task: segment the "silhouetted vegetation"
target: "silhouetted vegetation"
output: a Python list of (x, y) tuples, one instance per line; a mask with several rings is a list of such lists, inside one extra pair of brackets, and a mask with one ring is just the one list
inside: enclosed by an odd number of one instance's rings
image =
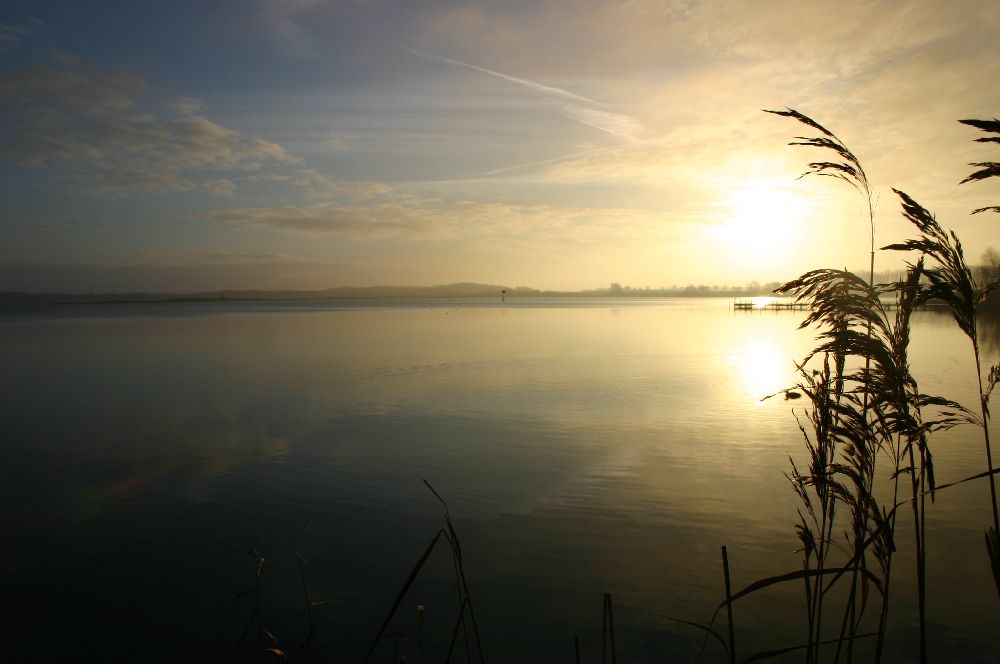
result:
[[(874, 283), (874, 221), (871, 189), (860, 161), (832, 131), (793, 109), (769, 112), (796, 120), (820, 135), (796, 138), (791, 145), (822, 149), (830, 160), (811, 161), (805, 174), (842, 179), (860, 192), (866, 203), (873, 244), (868, 282), (848, 270), (816, 269), (775, 289), (809, 305), (810, 312), (800, 326), (818, 329), (817, 346), (799, 363), (800, 381), (794, 388), (807, 396), (809, 407), (799, 423), (808, 455), (802, 470), (792, 458), (788, 478), (801, 504), (795, 530), (801, 545), (802, 569), (756, 582), (746, 590), (729, 596), (727, 567), (727, 597), (721, 605), (729, 609), (734, 600), (777, 584), (803, 578), (808, 631), (802, 644), (750, 656), (747, 661), (804, 649), (807, 662), (815, 662), (832, 649), (834, 661), (854, 658), (857, 639), (875, 637), (873, 660), (882, 660), (890, 604), (893, 555), (902, 544), (894, 535), (899, 508), (912, 512), (918, 621), (916, 637), (921, 662), (927, 661), (927, 498), (960, 483), (986, 479), (994, 522), (986, 528), (986, 550), (1000, 595), (1000, 541), (995, 476), (989, 432), (989, 398), (1000, 377), (1000, 364), (983, 371), (976, 313), (999, 283), (996, 279), (997, 254), (989, 248), (975, 273), (967, 264), (958, 236), (943, 229), (932, 214), (904, 192), (895, 189), (905, 218), (913, 225), (916, 236), (882, 248), (913, 255), (902, 280)], [(950, 399), (922, 393), (909, 367), (910, 316), (916, 307), (927, 302), (943, 303), (972, 345), (980, 404), (971, 410)], [(931, 442), (934, 432), (969, 423), (983, 432), (986, 466), (984, 472), (944, 485), (935, 482)], [(1000, 175), (1000, 164), (982, 161), (963, 184)], [(965, 124), (1000, 135), (1000, 121), (962, 120)], [(881, 505), (875, 494), (887, 482), (891, 487), (891, 503)], [(865, 617), (874, 596), (879, 603), (877, 619)], [(894, 315), (890, 315), (882, 299), (894, 299)], [(974, 209), (973, 214), (1000, 210), (998, 206)], [(976, 139), (982, 142), (1000, 142), (999, 135)], [(846, 592), (835, 595), (830, 591), (846, 584)], [(732, 645), (726, 655), (735, 662)]]

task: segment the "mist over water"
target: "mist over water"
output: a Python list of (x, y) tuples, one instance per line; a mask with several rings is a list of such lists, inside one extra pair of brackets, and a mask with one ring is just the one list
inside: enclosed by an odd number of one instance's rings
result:
[[(258, 546), (267, 558), (260, 597), (268, 627), (290, 650), (305, 637), (301, 590), (291, 546), (292, 537), (317, 574), (310, 591), (328, 604), (317, 612), (316, 650), (325, 657), (362, 657), (405, 577), (443, 520), (441, 506), (420, 481), (426, 478), (446, 499), (460, 537), (482, 637), (489, 661), (545, 662), (572, 659), (574, 634), (591, 661), (600, 649), (602, 594), (612, 592), (621, 661), (640, 662), (693, 655), (703, 635), (667, 616), (706, 623), (724, 595), (719, 547), (727, 544), (737, 589), (759, 578), (799, 568), (795, 497), (783, 473), (805, 454), (793, 411), (802, 414), (805, 400), (761, 399), (795, 383), (795, 365), (813, 345), (809, 331), (796, 331), (802, 312), (732, 312), (728, 300), (646, 300), (495, 302), (447, 301), (343, 305), (262, 303), (88, 307), (8, 312), (0, 318), (0, 442), (4, 457), (0, 573), (13, 652), (45, 659), (97, 651), (107, 660), (226, 659), (237, 642), (254, 604), (236, 594), (254, 587), (254, 564), (245, 549)], [(992, 638), (1000, 628), (981, 534), (989, 518), (986, 485), (973, 482), (942, 493), (928, 510), (930, 652), (933, 660), (992, 661)], [(976, 385), (969, 344), (946, 315), (927, 310), (914, 315), (910, 363), (923, 391), (975, 405)], [(743, 653), (801, 642), (805, 629), (800, 586), (788, 586), (737, 604), (738, 643)], [(442, 549), (402, 606), (399, 625), (415, 624), (417, 603), (426, 605), (426, 642), (446, 645), (456, 610), (449, 559)], [(895, 661), (915, 656), (911, 533), (900, 520), (889, 647)], [(931, 438), (939, 484), (983, 471), (982, 438), (969, 426)], [(986, 365), (1000, 358), (995, 326), (987, 328)]]

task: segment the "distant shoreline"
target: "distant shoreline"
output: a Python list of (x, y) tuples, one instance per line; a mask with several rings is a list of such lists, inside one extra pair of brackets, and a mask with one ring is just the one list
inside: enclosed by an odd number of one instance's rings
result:
[(0, 305), (25, 304), (107, 304), (194, 303), (354, 300), (418, 299), (451, 299), (494, 298), (499, 301), (532, 298), (583, 298), (706, 297), (748, 297), (768, 295), (777, 284), (743, 287), (694, 285), (666, 288), (635, 288), (614, 284), (609, 288), (578, 291), (561, 291), (471, 283), (458, 283), (438, 286), (395, 286), (339, 287), (322, 290), (297, 291), (235, 290), (207, 291), (195, 293), (154, 293), (138, 292), (116, 293), (41, 293), (0, 291)]

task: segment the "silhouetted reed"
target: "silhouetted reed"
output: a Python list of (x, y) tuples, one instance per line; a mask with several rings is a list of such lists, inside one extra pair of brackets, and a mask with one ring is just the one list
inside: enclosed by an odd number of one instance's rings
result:
[[(244, 553), (252, 559), (254, 564), (254, 589), (237, 593), (236, 602), (249, 595), (253, 598), (253, 608), (239, 639), (227, 662), (235, 661), (252, 627), (256, 625), (259, 641), (259, 654), (268, 655), (275, 659), (288, 661), (287, 652), (280, 646), (278, 637), (265, 626), (261, 596), (261, 582), (267, 561), (262, 548), (258, 545), (248, 548)], [(305, 603), (304, 608), (307, 618), (308, 631), (304, 640), (300, 645), (300, 661), (304, 662), (311, 661), (312, 655), (310, 648), (315, 632), (314, 609), (326, 603), (312, 600), (305, 574), (306, 569), (312, 572), (311, 566), (299, 549), (300, 539), (292, 538), (291, 543), (292, 553), (296, 562)], [(313, 525), (311, 521), (299, 537), (307, 536)]]
[[(1000, 143), (1000, 120), (994, 119), (992, 120), (966, 119), (959, 122), (979, 129), (994, 136), (985, 136), (973, 139), (977, 142), (990, 143)], [(974, 162), (969, 165), (979, 168), (961, 181), (960, 184), (982, 180), (993, 177), (1000, 177), (1000, 163), (994, 162)], [(989, 206), (973, 210), (972, 215), (987, 211), (1000, 212), (1000, 206)]]
[[(985, 446), (993, 521), (992, 527), (988, 527), (985, 536), (987, 550), (997, 589), (1000, 595), (1000, 526), (989, 429), (989, 398), (1000, 374), (1000, 364), (991, 368), (984, 384), (977, 324), (977, 308), (1000, 284), (1000, 280), (978, 287), (966, 262), (961, 242), (953, 231), (946, 233), (937, 222), (934, 216), (904, 192), (894, 190), (901, 199), (905, 216), (918, 230), (918, 237), (901, 243), (889, 245), (885, 249), (905, 251), (917, 251), (934, 262), (926, 271), (928, 284), (922, 287), (920, 297), (924, 300), (939, 300), (947, 305), (957, 325), (971, 342), (975, 362), (980, 408), (978, 417), (972, 416), (971, 421), (982, 429)], [(991, 173), (989, 168), (969, 176), (964, 182), (1000, 174), (1000, 170)], [(978, 166), (989, 166), (989, 164), (974, 164)], [(989, 208), (982, 208), (974, 212), (980, 212)]]
[[(832, 539), (837, 503), (847, 508), (851, 527), (846, 532), (852, 574), (839, 634), (850, 661), (853, 638), (858, 632), (867, 605), (870, 564), (877, 564), (882, 586), (888, 587), (894, 546), (895, 512), (879, 506), (874, 496), (878, 455), (886, 452), (895, 463), (888, 476), (893, 482), (894, 506), (900, 475), (909, 475), (917, 554), (917, 581), (921, 615), (925, 604), (925, 494), (934, 488), (933, 464), (927, 433), (956, 425), (961, 420), (951, 413), (961, 411), (959, 404), (920, 393), (908, 366), (909, 320), (913, 310), (922, 266), (917, 264), (902, 283), (873, 288), (851, 272), (817, 269), (778, 289), (810, 303), (810, 312), (800, 327), (818, 326), (818, 345), (799, 366), (802, 379), (796, 387), (809, 397), (811, 436), (800, 422), (810, 459), (807, 473), (800, 473), (793, 461), (790, 479), (813, 524), (801, 515), (797, 529), (808, 566), (810, 551), (815, 551), (817, 569), (823, 569)], [(822, 600), (831, 587), (808, 587), (810, 641), (814, 647), (808, 659), (816, 662), (822, 631)], [(851, 359), (839, 386), (830, 374), (829, 357), (836, 354)], [(895, 292), (894, 317), (879, 297), (890, 290)], [(946, 409), (934, 420), (923, 419), (922, 408), (929, 406)], [(811, 374), (804, 368), (816, 355), (823, 358), (822, 369)], [(811, 487), (824, 511), (818, 519), (807, 487)], [(885, 625), (889, 595), (883, 594), (879, 625)], [(882, 648), (882, 633), (875, 652)]]
[[(927, 659), (927, 543), (926, 510), (937, 489), (930, 443), (931, 433), (970, 421), (982, 427), (987, 453), (987, 472), (945, 486), (988, 477), (995, 525), (985, 534), (991, 562), (1000, 592), (1000, 542), (994, 474), (988, 429), (988, 398), (1000, 376), (1000, 365), (983, 374), (976, 331), (976, 308), (1000, 281), (977, 288), (966, 265), (958, 237), (944, 232), (930, 213), (899, 190), (904, 216), (917, 227), (919, 236), (883, 249), (917, 251), (922, 255), (909, 265), (905, 278), (889, 284), (874, 284), (874, 219), (871, 187), (859, 159), (830, 129), (794, 109), (767, 112), (792, 119), (819, 132), (820, 136), (798, 137), (790, 145), (818, 148), (831, 155), (830, 160), (810, 162), (804, 174), (836, 177), (860, 191), (866, 202), (871, 244), (868, 281), (844, 270), (826, 269), (809, 272), (775, 290), (809, 305), (809, 313), (799, 327), (817, 329), (817, 346), (798, 364), (800, 379), (795, 388), (809, 398), (804, 420), (796, 414), (809, 459), (801, 471), (792, 458), (788, 478), (801, 504), (796, 531), (801, 547), (808, 635), (806, 644), (780, 650), (805, 649), (807, 662), (819, 661), (821, 646), (836, 644), (835, 660), (843, 655), (851, 662), (873, 586), (879, 589), (882, 601), (877, 622), (875, 660), (880, 660), (885, 644), (897, 509), (908, 504), (913, 517), (920, 660)], [(958, 324), (972, 342), (980, 388), (980, 415), (975, 415), (952, 400), (921, 393), (909, 367), (910, 319), (915, 308), (932, 299), (944, 301)], [(824, 637), (824, 605), (831, 590), (847, 573), (851, 574), (836, 639)], [(849, 559), (843, 566), (831, 562), (836, 524), (843, 519), (837, 507), (842, 506), (851, 526), (844, 529)], [(982, 161), (964, 183), (1000, 175), (1000, 164)], [(881, 507), (875, 496), (880, 477), (892, 482), (892, 505)], [(966, 120), (962, 122), (993, 134), (1000, 133), (999, 121)], [(908, 478), (909, 498), (899, 501), (900, 478)], [(876, 463), (882, 453), (888, 456), (893, 467), (881, 471)], [(793, 578), (794, 573), (773, 578), (753, 591)], [(998, 136), (977, 139), (982, 142), (1000, 142)], [(894, 299), (891, 307), (882, 302), (887, 295)], [(1000, 211), (998, 206), (974, 211)]]
[[(978, 333), (972, 343), (976, 354), (977, 376), (979, 380), (982, 422), (987, 454), (987, 461), (991, 494), (994, 525), (986, 533), (986, 545), (997, 590), (1000, 596), (1000, 519), (998, 515), (997, 499), (988, 428), (989, 415), (988, 402), (993, 389), (1000, 379), (1000, 366), (992, 367), (987, 378), (987, 384), (984, 390), (979, 354), (979, 344)], [(975, 142), (992, 143), (1000, 143), (1000, 119), (988, 120), (967, 119), (959, 121), (993, 135), (976, 138)], [(961, 181), (962, 184), (1000, 176), (1000, 162), (975, 162), (970, 165), (980, 168)], [(984, 303), (991, 292), (1000, 286), (1000, 279), (981, 285), (980, 294), (976, 301), (977, 305)], [(1000, 206), (987, 206), (973, 210), (972, 215), (987, 211), (1000, 212)]]
[(780, 116), (792, 118), (803, 124), (821, 132), (822, 136), (814, 137), (798, 137), (788, 145), (819, 148), (833, 154), (832, 161), (815, 161), (808, 164), (809, 169), (801, 174), (800, 178), (813, 175), (836, 178), (847, 183), (856, 189), (863, 197), (866, 204), (870, 243), (870, 261), (869, 284), (874, 286), (874, 272), (875, 238), (873, 194), (866, 174), (860, 161), (848, 147), (831, 131), (811, 118), (793, 109), (788, 108), (784, 111), (766, 110), (765, 112)]
[[(862, 195), (866, 206), (870, 245), (868, 287), (874, 290), (874, 260), (875, 240), (873, 196), (870, 184), (860, 160), (833, 132), (811, 118), (792, 109), (766, 112), (790, 118), (820, 132), (822, 136), (798, 137), (789, 145), (818, 148), (831, 155), (831, 161), (813, 161), (800, 177), (815, 175), (833, 177), (848, 183)], [(845, 344), (849, 327), (853, 324), (852, 316), (863, 316), (864, 301), (859, 304), (863, 309), (853, 311), (845, 306), (851, 293), (850, 283), (845, 274), (829, 272), (831, 288), (824, 289), (820, 298), (798, 297), (810, 301), (813, 308), (827, 306), (825, 315), (808, 321), (802, 325), (821, 322), (829, 326), (830, 337), (827, 352), (835, 358), (835, 378), (823, 386), (826, 392), (832, 392), (829, 403), (813, 386), (813, 413), (831, 413), (831, 405), (839, 405), (844, 396), (844, 378), (845, 364), (850, 351)], [(861, 497), (871, 493), (875, 470), (875, 455), (883, 443), (877, 437), (866, 436), (843, 449), (849, 464), (840, 468), (854, 485), (854, 500), (846, 501), (852, 508), (853, 542), (863, 541), (871, 514)], [(819, 480), (826, 490), (821, 495), (825, 508), (821, 525), (829, 529), (821, 532), (816, 551), (818, 566), (825, 564), (826, 549), (830, 547), (836, 500), (829, 490), (841, 485), (830, 481), (832, 466), (836, 457), (836, 437), (830, 437), (830, 429), (835, 423), (832, 419), (822, 432), (817, 430), (816, 446), (810, 446), (812, 482)], [(866, 594), (862, 591), (860, 611), (858, 611), (858, 570), (866, 564), (863, 552), (856, 552), (850, 595), (842, 624), (841, 637), (853, 635), (859, 620), (858, 612), (863, 614)], [(864, 374), (859, 391), (860, 400), (852, 399), (848, 403), (860, 408), (850, 408), (836, 417), (849, 419), (858, 415), (863, 423), (869, 421), (870, 396), (867, 384), (871, 358), (864, 354)], [(810, 615), (810, 642), (818, 643), (822, 620), (823, 593), (816, 593), (814, 588), (810, 598), (814, 608)], [(794, 293), (798, 286), (791, 282), (779, 288), (779, 292)], [(868, 338), (872, 332), (872, 320), (863, 321)], [(818, 658), (818, 649), (808, 652), (809, 661)], [(839, 491), (841, 496), (851, 496), (851, 491)], [(823, 453), (820, 459), (815, 458), (816, 451), (821, 449)], [(870, 427), (862, 426), (859, 431), (870, 432)], [(817, 467), (817, 461), (826, 464), (821, 468)], [(826, 441), (820, 441), (820, 435), (828, 437)]]
[[(469, 626), (470, 622), (476, 651), (480, 664), (484, 662), (483, 651), (473, 605), (463, 567), (463, 554), (459, 538), (452, 522), (447, 504), (430, 484), (424, 479), (424, 483), (443, 506), (446, 527), (438, 530), (416, 562), (400, 588), (394, 601), (370, 647), (364, 661), (370, 661), (377, 647), (387, 632), (407, 593), (438, 544), (443, 541), (449, 545), (455, 577), (455, 586), (457, 590), (458, 613), (447, 649), (445, 661), (449, 663), (458, 643), (459, 635), (463, 635), (467, 660), (471, 661)], [(419, 611), (420, 628), (422, 628), (423, 612)]]

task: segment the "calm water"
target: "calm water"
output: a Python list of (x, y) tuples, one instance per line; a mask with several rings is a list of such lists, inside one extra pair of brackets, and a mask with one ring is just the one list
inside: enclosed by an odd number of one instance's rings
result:
[[(291, 538), (314, 569), (309, 592), (327, 604), (317, 610), (315, 651), (329, 659), (355, 661), (363, 655), (413, 563), (443, 522), (441, 507), (420, 481), (426, 478), (447, 500), (463, 544), (466, 569), (489, 662), (570, 662), (578, 634), (586, 662), (600, 657), (602, 593), (613, 592), (620, 661), (686, 661), (699, 648), (702, 634), (667, 617), (706, 622), (723, 595), (719, 545), (729, 547), (735, 587), (801, 566), (793, 529), (797, 504), (784, 476), (788, 454), (804, 456), (791, 401), (758, 399), (794, 382), (793, 364), (810, 346), (809, 334), (795, 331), (801, 313), (733, 313), (724, 300), (558, 301), (526, 303), (448, 302), (95, 306), (26, 309), (0, 314), (0, 445), (3, 449), (0, 575), (5, 650), (21, 659), (227, 660), (254, 607), (253, 597), (236, 595), (254, 586), (254, 564), (245, 549), (259, 547), (266, 557), (259, 597), (265, 624), (293, 654), (307, 631)], [(1000, 614), (983, 547), (983, 530), (990, 518), (986, 485), (980, 481), (941, 493), (928, 518), (933, 661), (997, 661)], [(922, 311), (915, 320), (911, 360), (922, 389), (975, 404), (975, 385), (969, 345), (946, 316)], [(737, 606), (737, 643), (742, 653), (797, 643), (803, 630), (799, 586), (753, 597)], [(439, 661), (456, 611), (448, 553), (441, 549), (408, 597), (395, 623), (403, 628), (416, 622), (416, 603), (426, 606), (427, 661)], [(893, 600), (892, 659), (914, 658), (910, 531), (901, 523)], [(969, 427), (933, 439), (939, 483), (984, 470), (982, 439)], [(997, 328), (986, 328), (988, 362), (998, 361)], [(252, 659), (253, 634), (237, 659)], [(411, 642), (397, 642), (416, 661)], [(708, 661), (722, 659), (710, 645)]]

